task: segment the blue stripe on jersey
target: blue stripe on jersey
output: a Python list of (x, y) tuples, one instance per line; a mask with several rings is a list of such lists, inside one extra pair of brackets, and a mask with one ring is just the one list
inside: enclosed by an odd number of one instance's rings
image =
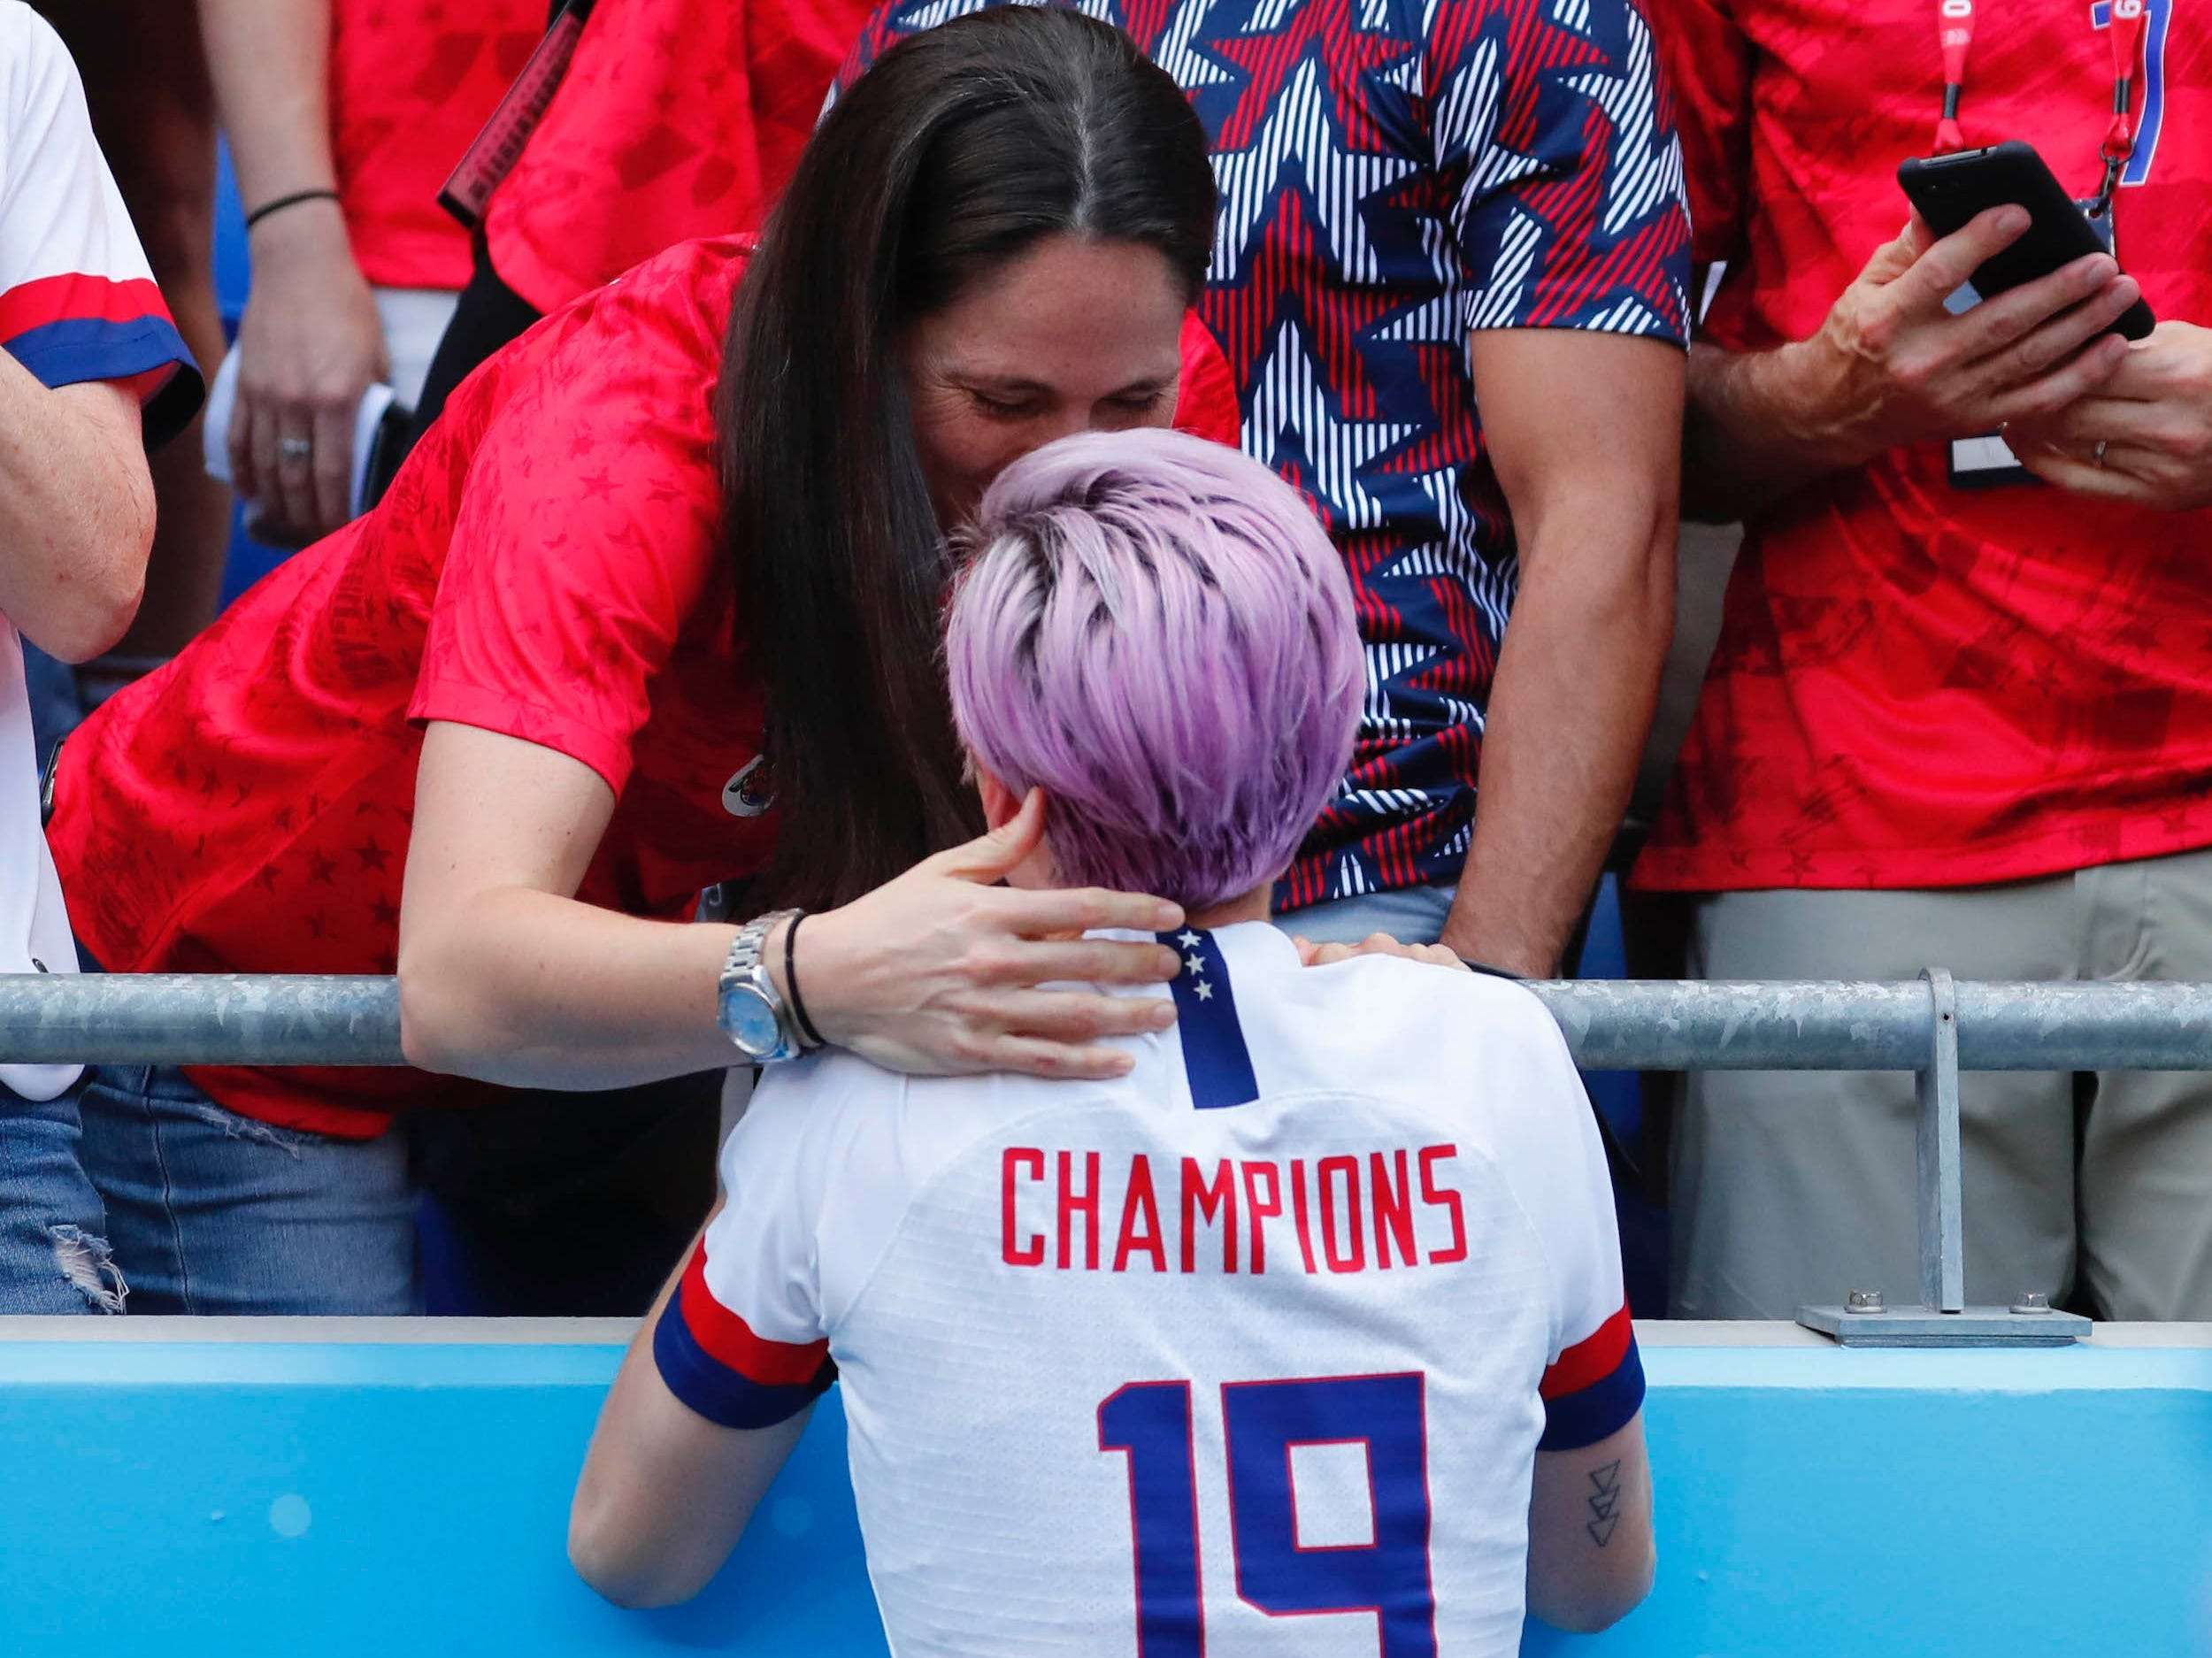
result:
[(37, 379), (49, 388), (96, 381), (124, 380), (168, 366), (176, 370), (142, 411), (143, 441), (150, 450), (176, 434), (196, 414), (203, 399), (203, 382), (194, 358), (174, 326), (165, 318), (150, 315), (123, 322), (90, 319), (66, 319), (34, 326), (0, 344)]
[(1180, 932), (1155, 935), (1183, 957), (1183, 967), (1171, 985), (1179, 1017), (1178, 1028), (1194, 1105), (1200, 1109), (1232, 1107), (1256, 1100), (1259, 1094), (1250, 1057), (1236, 1013), (1234, 997), (1225, 962), (1211, 933), (1187, 927)]
[(1647, 1388), (1637, 1347), (1632, 1337), (1619, 1364), (1606, 1377), (1579, 1391), (1545, 1401), (1546, 1424), (1537, 1448), (1547, 1452), (1578, 1449), (1600, 1441), (1628, 1424), (1640, 1408)]
[(173, 364), (190, 366), (194, 362), (175, 327), (165, 319), (150, 315), (126, 321), (80, 318), (62, 319), (33, 326), (4, 342), (6, 350), (50, 388), (92, 380), (126, 379)]
[(835, 1372), (827, 1361), (811, 1383), (773, 1387), (752, 1382), (716, 1360), (703, 1348), (682, 1316), (678, 1301), (672, 1295), (657, 1324), (652, 1345), (657, 1369), (672, 1393), (683, 1404), (711, 1423), (732, 1429), (762, 1429), (787, 1420), (806, 1409), (829, 1385)]

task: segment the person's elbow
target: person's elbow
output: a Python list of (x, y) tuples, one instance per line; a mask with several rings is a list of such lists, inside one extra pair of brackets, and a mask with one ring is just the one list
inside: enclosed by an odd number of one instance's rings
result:
[(1656, 1561), (1656, 1547), (1647, 1525), (1631, 1537), (1625, 1525), (1615, 1541), (1622, 1546), (1620, 1553), (1609, 1556), (1601, 1567), (1585, 1567), (1571, 1583), (1554, 1585), (1548, 1593), (1531, 1585), (1529, 1610), (1545, 1623), (1569, 1634), (1595, 1634), (1613, 1627), (1644, 1602), (1655, 1585)]
[(580, 1578), (608, 1602), (628, 1610), (652, 1610), (677, 1605), (694, 1598), (711, 1578), (716, 1562), (708, 1562), (704, 1570), (677, 1554), (644, 1546), (635, 1528), (612, 1511), (614, 1505), (599, 1493), (588, 1475), (572, 1501), (567, 1539), (568, 1558)]
[(133, 456), (89, 483), (71, 523), (54, 531), (62, 544), (54, 549), (53, 575), (35, 614), (15, 618), (25, 634), (48, 654), (71, 664), (90, 661), (113, 649), (129, 629), (142, 603), (155, 526), (154, 495), (142, 456)]
[(481, 1058), (482, 1041), (471, 1040), (468, 1009), (473, 1004), (468, 969), (453, 917), (420, 926), (403, 923), (396, 970), (400, 1012), (400, 1046), (405, 1063), (417, 1069), (442, 1075), (470, 1075)]

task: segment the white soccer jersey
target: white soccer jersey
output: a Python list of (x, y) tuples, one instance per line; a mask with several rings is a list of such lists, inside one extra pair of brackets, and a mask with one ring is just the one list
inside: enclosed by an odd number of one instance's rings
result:
[(718, 1423), (757, 1427), (793, 1414), (838, 1377), (870, 1569), (893, 1650), (902, 1658), (1022, 1658), (1051, 1654), (1206, 1658), (1513, 1654), (1518, 1648), (1533, 1453), (1590, 1444), (1627, 1424), (1642, 1400), (1603, 1157), (1586, 1098), (1557, 1027), (1532, 995), (1503, 980), (1383, 957), (1309, 970), (1275, 928), (1254, 924), (1169, 936), (1187, 963), (1171, 990), (1178, 1026), (1132, 1042), (1136, 1069), (1116, 1082), (902, 1078), (837, 1054), (771, 1073), (724, 1152), (726, 1199), (655, 1334), (658, 1368), (680, 1399)]
[[(189, 418), (200, 398), (199, 377), (154, 284), (128, 216), (96, 143), (74, 65), (50, 26), (18, 0), (0, 0), (0, 346), (48, 388), (96, 380), (131, 381), (141, 395), (150, 441), (167, 434)], [(20, 648), (13, 622), (0, 616), (0, 971), (75, 971), (78, 960), (52, 861), (40, 829), (35, 756)], [(0, 1064), (0, 1082), (31, 1098), (51, 1098), (75, 1079), (75, 1066)]]

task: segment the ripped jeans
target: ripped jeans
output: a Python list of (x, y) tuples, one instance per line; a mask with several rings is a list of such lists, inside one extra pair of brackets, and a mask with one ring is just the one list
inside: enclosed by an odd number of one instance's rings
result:
[(0, 1314), (94, 1314), (122, 1311), (121, 1282), (111, 1263), (101, 1198), (85, 1171), (81, 1153), (80, 1098), (85, 1085), (81, 1079), (53, 1101), (29, 1101), (0, 1086)]
[(362, 1142), (274, 1127), (226, 1110), (174, 1067), (102, 1066), (92, 1071), (76, 1103), (82, 1120), (81, 1165), (104, 1212), (107, 1240), (127, 1286), (124, 1309), (132, 1314), (283, 1315), (405, 1315), (419, 1311), (415, 1238), (416, 1194), (404, 1137), (392, 1132)]

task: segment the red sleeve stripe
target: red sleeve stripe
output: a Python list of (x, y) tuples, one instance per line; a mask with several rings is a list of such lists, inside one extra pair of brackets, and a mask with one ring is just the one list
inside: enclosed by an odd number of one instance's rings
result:
[(701, 1348), (716, 1362), (756, 1385), (772, 1387), (810, 1384), (821, 1370), (828, 1349), (826, 1339), (795, 1344), (758, 1337), (741, 1316), (718, 1303), (709, 1288), (704, 1277), (706, 1253), (703, 1243), (695, 1252), (683, 1277), (679, 1294), (682, 1320)]
[(0, 294), (0, 340), (12, 339), (32, 329), (58, 321), (130, 322), (150, 318), (170, 321), (170, 314), (155, 283), (146, 278), (119, 280), (85, 274), (67, 274), (33, 280)]
[(1617, 1370), (1632, 1341), (1632, 1324), (1625, 1304), (1586, 1339), (1568, 1347), (1545, 1372), (1540, 1386), (1540, 1396), (1547, 1401), (1583, 1391), (1606, 1379)]

